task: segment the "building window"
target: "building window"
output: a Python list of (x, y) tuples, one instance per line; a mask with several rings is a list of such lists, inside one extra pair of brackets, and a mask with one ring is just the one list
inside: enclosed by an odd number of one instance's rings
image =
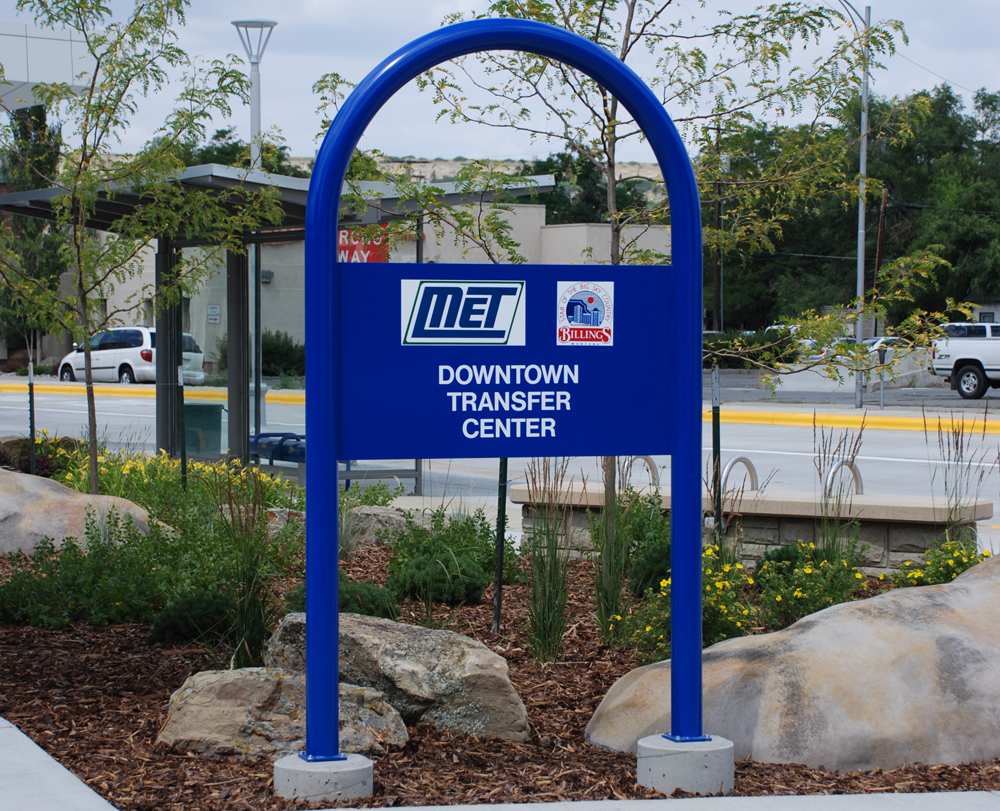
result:
[(994, 323), (995, 317), (994, 312), (988, 312), (980, 311), (978, 315), (979, 315), (979, 321), (982, 323)]

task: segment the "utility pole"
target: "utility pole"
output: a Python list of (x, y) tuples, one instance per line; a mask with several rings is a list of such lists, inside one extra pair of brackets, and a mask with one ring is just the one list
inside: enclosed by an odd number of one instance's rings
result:
[[(889, 192), (887, 187), (884, 187), (882, 197), (879, 220), (873, 284), (873, 290), (877, 289), (878, 283), (878, 274), (882, 265), (883, 259), (883, 249), (887, 207)], [(873, 324), (873, 338), (877, 333), (877, 322)]]
[[(856, 280), (857, 318), (855, 326), (855, 336), (858, 344), (862, 343), (864, 336), (864, 318), (863, 313), (865, 286), (865, 202), (867, 165), (869, 86), (869, 50), (867, 46), (867, 37), (870, 24), (870, 6), (865, 6), (864, 31), (865, 42), (863, 47), (864, 65), (860, 135), (860, 166), (857, 250), (857, 276)], [(863, 385), (862, 374), (855, 372), (855, 408), (863, 408)]]
[[(713, 290), (712, 325), (713, 331), (721, 331), (722, 317), (722, 254), (721, 245), (717, 243), (712, 290)], [(715, 182), (715, 225), (717, 242), (721, 234), (722, 220), (721, 184), (718, 176)], [(720, 131), (718, 124), (715, 128), (716, 133), (715, 145), (719, 164), (718, 170), (721, 174)]]

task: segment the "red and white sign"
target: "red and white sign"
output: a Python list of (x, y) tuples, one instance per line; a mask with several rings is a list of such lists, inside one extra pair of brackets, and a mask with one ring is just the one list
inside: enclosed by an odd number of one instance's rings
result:
[(389, 247), (386, 240), (381, 237), (366, 242), (358, 232), (348, 229), (341, 229), (338, 234), (338, 262), (362, 263), (383, 262), (389, 262)]

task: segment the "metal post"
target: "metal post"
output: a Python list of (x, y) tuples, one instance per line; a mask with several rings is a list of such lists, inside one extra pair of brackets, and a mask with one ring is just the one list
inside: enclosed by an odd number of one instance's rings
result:
[(251, 83), (250, 101), (251, 117), (250, 163), (252, 169), (261, 169), (261, 152), (260, 143), (261, 121), (260, 74), (258, 60), (251, 58), (251, 69), (250, 73)]
[[(855, 326), (855, 336), (859, 346), (864, 338), (864, 318), (863, 313), (865, 286), (864, 260), (865, 256), (865, 196), (867, 164), (869, 87), (868, 46), (864, 44), (864, 73), (863, 77), (861, 122), (859, 199), (857, 246), (857, 267), (856, 290), (858, 316)], [(859, 371), (855, 371), (855, 408), (863, 408), (863, 380)], [(864, 36), (867, 37), (870, 21), (870, 6), (866, 6)]]
[(33, 347), (29, 344), (28, 384), (29, 402), (29, 433), (30, 437), (29, 452), (30, 474), (36, 475), (35, 416), (34, 379), (34, 364), (32, 356)]
[(250, 91), (251, 125), (250, 160), (252, 169), (261, 169), (261, 157), (260, 142), (261, 120), (260, 76), (259, 65), (274, 28), (278, 23), (268, 20), (242, 20), (231, 23), (236, 27), (250, 64), (251, 93)]
[(494, 635), (499, 635), (501, 630), (501, 614), (504, 560), (504, 545), (506, 526), (506, 495), (508, 468), (508, 458), (501, 458), (499, 462), (498, 487), (498, 506), (495, 545), (494, 600), (493, 623), (492, 631)]
[(258, 243), (253, 246), (254, 266), (253, 278), (254, 292), (253, 356), (254, 394), (254, 434), (259, 435), (262, 431), (262, 352), (261, 293), (262, 289), (261, 276), (261, 264), (262, 246)]
[(227, 344), (228, 358), (227, 375), (229, 420), (228, 431), (229, 457), (244, 466), (249, 463), (249, 329), (248, 266), (246, 254), (237, 254), (229, 252), (227, 256)]
[(879, 373), (880, 391), (879, 406), (880, 410), (884, 410), (884, 367), (887, 349), (883, 346), (880, 346), (877, 351), (880, 365)]
[[(156, 429), (157, 449), (165, 451), (171, 458), (179, 455), (179, 444), (183, 442), (183, 437), (179, 435), (179, 398), (176, 389), (178, 382), (176, 368), (182, 364), (181, 341), (181, 307), (179, 302), (166, 307), (157, 306), (155, 355), (156, 363)], [(166, 286), (173, 282), (174, 253), (171, 239), (163, 237), (158, 240), (155, 269), (155, 287), (158, 294)]]
[(186, 489), (187, 485), (187, 449), (186, 432), (184, 416), (184, 395), (183, 362), (181, 362), (176, 369), (178, 385), (178, 419), (180, 443), (180, 449), (181, 477), (182, 489)]
[(720, 381), (718, 365), (714, 363), (712, 373), (712, 463), (713, 467), (712, 484), (715, 513), (715, 535), (717, 543), (721, 543), (725, 532), (723, 513), (723, 502), (721, 480), (720, 399)]

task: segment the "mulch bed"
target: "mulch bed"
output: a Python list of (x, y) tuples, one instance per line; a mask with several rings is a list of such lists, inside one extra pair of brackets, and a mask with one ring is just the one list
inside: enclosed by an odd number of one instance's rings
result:
[[(165, 720), (168, 698), (192, 672), (212, 667), (212, 657), (204, 649), (151, 646), (145, 641), (149, 626), (128, 624), (99, 628), (84, 626), (58, 631), (0, 625), (0, 716), (7, 718), (122, 811), (319, 808), (323, 805), (282, 801), (272, 795), (272, 765), (268, 759), (215, 758), (173, 753), (154, 742)], [(636, 664), (633, 655), (601, 645), (593, 617), (592, 571), (586, 562), (572, 565), (569, 630), (561, 663), (538, 667), (528, 653), (524, 627), (527, 617), (526, 587), (512, 586), (504, 589), (504, 626), (499, 637), (492, 636), (492, 592), (480, 606), (436, 610), (433, 623), (477, 638), (508, 660), (512, 681), (527, 706), (533, 736), (527, 744), (485, 739), (423, 727), (410, 728), (410, 742), (376, 760), (373, 798), (347, 804), (374, 806), (650, 798), (660, 796), (635, 785), (635, 756), (601, 751), (583, 742), (584, 727), (609, 686)], [(1000, 758), (992, 763), (960, 766), (908, 766), (888, 771), (837, 773), (797, 766), (740, 762), (736, 769), (736, 795), (755, 795), (1000, 790)], [(353, 578), (383, 580), (386, 552), (376, 547), (360, 554), (346, 567)], [(421, 612), (409, 606), (403, 620), (417, 622)]]

